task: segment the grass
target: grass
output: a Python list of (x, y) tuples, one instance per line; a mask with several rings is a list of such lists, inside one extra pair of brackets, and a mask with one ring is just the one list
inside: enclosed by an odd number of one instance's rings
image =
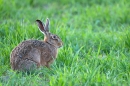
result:
[[(79, 0), (81, 1), (75, 0), (20, 0), (7, 0), (0, 0), (0, 86), (60, 86), (130, 86), (130, 14), (130, 1), (128, 0)], [(31, 39), (37, 39), (42, 40), (43, 36), (38, 29), (36, 24), (34, 20), (39, 19), (45, 22), (46, 17), (50, 19), (50, 28), (51, 32), (59, 35), (63, 41), (64, 45), (59, 51), (58, 57), (55, 61), (51, 66), (51, 69), (43, 68), (37, 70), (30, 74), (24, 73), (17, 73), (10, 68), (10, 53), (13, 48), (18, 44), (24, 40)]]

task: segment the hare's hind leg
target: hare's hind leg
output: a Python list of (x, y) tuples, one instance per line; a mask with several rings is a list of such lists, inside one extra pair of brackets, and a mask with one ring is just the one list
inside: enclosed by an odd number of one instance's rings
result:
[(29, 71), (33, 70), (37, 68), (37, 63), (31, 60), (27, 59), (20, 61), (19, 66), (19, 70), (24, 71)]

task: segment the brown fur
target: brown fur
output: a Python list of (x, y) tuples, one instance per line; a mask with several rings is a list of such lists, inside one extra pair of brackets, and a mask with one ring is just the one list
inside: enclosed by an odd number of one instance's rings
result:
[[(58, 52), (58, 48), (62, 46), (62, 42), (60, 38), (57, 36), (48, 32), (49, 31), (48, 26), (44, 26), (44, 25), (43, 23), (42, 25), (40, 20), (37, 21), (38, 25), (41, 30), (40, 31), (44, 32), (45, 37), (44, 40), (45, 41), (35, 40), (28, 40), (24, 41), (18, 45), (18, 46), (13, 49), (10, 56), (11, 68), (14, 70), (18, 70), (22, 71), (27, 70), (27, 71), (36, 67), (44, 66), (49, 67), (50, 65), (56, 57)], [(49, 25), (49, 20), (47, 20), (48, 23), (45, 25)], [(57, 38), (52, 37), (52, 36), (56, 36)], [(45, 29), (46, 27), (46, 31)]]

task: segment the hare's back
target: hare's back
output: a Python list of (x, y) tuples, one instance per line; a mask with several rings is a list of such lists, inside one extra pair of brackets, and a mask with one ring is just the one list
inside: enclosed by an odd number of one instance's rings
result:
[(14, 48), (11, 54), (11, 58), (21, 58), (21, 59), (25, 57), (29, 52), (35, 49), (39, 50), (40, 51), (42, 49), (46, 50), (47, 48), (46, 42), (45, 44), (43, 41), (35, 40), (27, 40), (25, 41), (24, 41), (18, 45), (18, 46)]

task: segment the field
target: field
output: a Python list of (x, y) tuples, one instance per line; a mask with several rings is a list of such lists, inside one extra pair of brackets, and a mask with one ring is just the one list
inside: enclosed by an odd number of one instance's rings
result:
[[(130, 0), (0, 0), (0, 86), (130, 86)], [(50, 31), (55, 34), (56, 34), (63, 40), (64, 46), (59, 49), (59, 53), (57, 58), (52, 64), (50, 69), (43, 67), (34, 71), (29, 74), (21, 72), (17, 73), (18, 72), (12, 70), (10, 66), (10, 54), (13, 48), (21, 42), (28, 39), (34, 39), (43, 40), (44, 36), (38, 29), (35, 20), (39, 19), (45, 22), (48, 17), (50, 20)]]

